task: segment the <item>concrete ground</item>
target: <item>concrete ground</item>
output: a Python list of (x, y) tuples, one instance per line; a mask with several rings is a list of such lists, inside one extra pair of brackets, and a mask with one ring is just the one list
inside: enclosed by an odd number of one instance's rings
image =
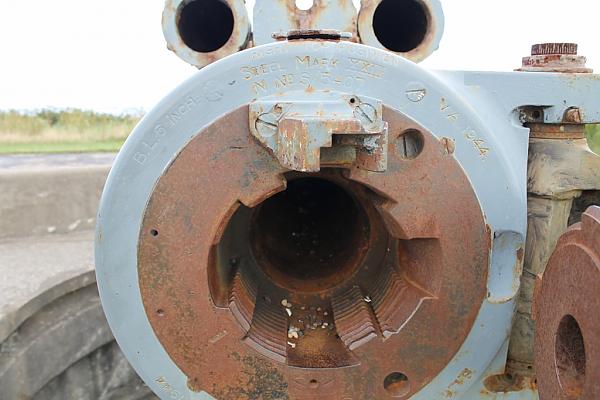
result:
[(131, 368), (117, 346), (103, 314), (95, 283), (93, 256), (93, 231), (99, 199), (107, 174), (114, 159), (115, 154), (70, 154), (34, 156), (0, 156), (0, 388), (1, 398), (9, 400), (18, 399), (148, 399), (155, 398)]

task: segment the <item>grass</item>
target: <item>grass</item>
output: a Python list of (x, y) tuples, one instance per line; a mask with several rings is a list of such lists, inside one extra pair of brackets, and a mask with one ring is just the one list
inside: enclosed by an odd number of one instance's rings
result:
[(140, 119), (141, 115), (115, 115), (75, 109), (59, 110), (46, 109), (32, 112), (6, 111), (0, 111), (0, 154), (31, 153), (95, 152), (109, 152), (118, 151), (130, 132)]
[[(117, 152), (142, 115), (115, 115), (75, 109), (59, 110), (45, 109), (32, 112), (6, 111), (0, 111), (0, 154), (37, 153), (92, 152)], [(588, 139), (590, 146), (596, 153), (600, 155), (600, 125), (588, 125)]]
[(597, 125), (588, 125), (587, 130), (588, 138), (588, 142), (590, 147), (595, 153), (600, 155), (600, 124), (595, 124)]

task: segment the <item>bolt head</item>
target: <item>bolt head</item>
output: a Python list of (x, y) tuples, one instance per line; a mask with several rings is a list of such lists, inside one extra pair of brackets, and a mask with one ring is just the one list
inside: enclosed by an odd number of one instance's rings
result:
[(532, 46), (531, 55), (523, 58), (522, 63), (522, 67), (516, 71), (537, 72), (574, 73), (589, 73), (594, 72), (586, 66), (586, 57), (578, 55), (578, 45), (575, 43), (541, 43)]

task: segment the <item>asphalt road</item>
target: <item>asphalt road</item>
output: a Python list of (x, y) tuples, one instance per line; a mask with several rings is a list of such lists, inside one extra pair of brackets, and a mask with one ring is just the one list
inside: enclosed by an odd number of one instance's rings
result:
[(98, 166), (112, 164), (116, 156), (116, 153), (70, 153), (68, 154), (43, 154), (21, 155), (4, 155), (0, 156), (0, 170), (16, 170), (29, 169), (36, 170), (48, 168), (65, 167)]

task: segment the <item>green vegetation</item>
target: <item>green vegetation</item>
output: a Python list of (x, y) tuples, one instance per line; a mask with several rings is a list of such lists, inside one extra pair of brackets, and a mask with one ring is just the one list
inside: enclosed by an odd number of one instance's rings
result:
[(600, 154), (600, 124), (595, 124), (597, 125), (588, 125), (587, 129), (588, 137), (588, 142), (590, 146), (590, 147), (596, 154)]
[(99, 152), (118, 151), (130, 132), (140, 119), (140, 115), (115, 115), (74, 109), (62, 110), (53, 110), (48, 109), (32, 112), (6, 111), (0, 111), (0, 154), (17, 153), (50, 153), (73, 152)]
[[(0, 111), (0, 154), (23, 153), (99, 152), (107, 152), (118, 151), (127, 137), (139, 120), (142, 115), (115, 115), (75, 109), (59, 110), (46, 109), (33, 112), (5, 111)], [(591, 148), (600, 155), (600, 125), (588, 125), (588, 138)]]

